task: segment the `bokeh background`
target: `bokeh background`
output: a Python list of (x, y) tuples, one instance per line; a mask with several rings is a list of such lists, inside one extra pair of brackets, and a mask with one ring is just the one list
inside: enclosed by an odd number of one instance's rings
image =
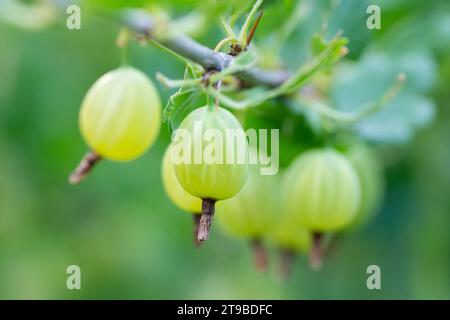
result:
[[(305, 61), (312, 33), (325, 29), (331, 35), (341, 28), (349, 39), (350, 56), (337, 73), (332, 95), (337, 106), (347, 107), (381, 92), (388, 85), (387, 76), (406, 68), (410, 83), (395, 114), (386, 112), (381, 122), (370, 119), (357, 130), (376, 144), (386, 169), (387, 191), (383, 206), (373, 223), (360, 230), (345, 235), (337, 248), (327, 259), (323, 270), (316, 272), (309, 270), (305, 256), (297, 258), (289, 281), (283, 281), (277, 274), (277, 252), (270, 250), (270, 270), (266, 273), (257, 272), (252, 264), (251, 252), (246, 242), (226, 236), (216, 227), (210, 240), (199, 250), (194, 248), (191, 241), (192, 216), (174, 207), (164, 193), (160, 175), (160, 162), (170, 136), (167, 126), (163, 126), (159, 139), (152, 149), (138, 160), (128, 163), (102, 162), (87, 180), (77, 186), (68, 186), (67, 176), (87, 150), (78, 130), (78, 110), (84, 95), (92, 83), (103, 74), (119, 65), (120, 55), (114, 44), (119, 25), (90, 9), (92, 5), (108, 8), (108, 1), (86, 1), (82, 3), (82, 30), (68, 30), (65, 26), (66, 15), (45, 27), (20, 23), (20, 14), (0, 5), (0, 299), (103, 299), (114, 298), (137, 299), (310, 299), (314, 298), (333, 299), (450, 299), (450, 104), (450, 3), (444, 0), (423, 1), (419, 0), (371, 1), (382, 7), (382, 30), (370, 31), (365, 27), (367, 1), (317, 1), (314, 10), (298, 25), (282, 51), (285, 66), (293, 67)], [(158, 70), (175, 79), (182, 76), (183, 65), (156, 47), (132, 44), (131, 62), (154, 79)], [(270, 50), (265, 41), (287, 15), (296, 1), (266, 1), (264, 16), (254, 42), (262, 52)], [(282, 162), (285, 166), (304, 146), (314, 143), (301, 115), (289, 114), (293, 124), (300, 127), (301, 143), (286, 142), (282, 149)], [(164, 1), (164, 6), (172, 16), (179, 16), (202, 6), (200, 1)], [(207, 26), (195, 38), (212, 47), (224, 36), (212, 18)], [(382, 273), (382, 290), (369, 291), (366, 286), (366, 267), (372, 264), (380, 265)], [(66, 289), (66, 267), (73, 264), (81, 266), (82, 290)], [(116, 1), (114, 6), (151, 4), (156, 1)], [(164, 102), (171, 93), (157, 84)], [(275, 111), (269, 105), (268, 112), (287, 115), (287, 110)], [(265, 116), (256, 112), (255, 119)]]

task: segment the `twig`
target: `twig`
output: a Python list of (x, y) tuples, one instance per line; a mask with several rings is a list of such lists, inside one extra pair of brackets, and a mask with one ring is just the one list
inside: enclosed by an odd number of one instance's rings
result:
[[(157, 39), (153, 39), (152, 31), (155, 29), (155, 21), (150, 14), (140, 10), (126, 10), (121, 17), (121, 21), (136, 33), (143, 36), (148, 39), (152, 39), (156, 41), (161, 45), (182, 56), (202, 66), (207, 70), (222, 70), (229, 66), (235, 58), (232, 56), (221, 52), (217, 52), (207, 47), (200, 44), (187, 36), (176, 36), (171, 38)], [(277, 87), (289, 79), (291, 74), (284, 70), (266, 70), (258, 68), (252, 68), (235, 75), (244, 82), (247, 87), (257, 86), (272, 87)]]

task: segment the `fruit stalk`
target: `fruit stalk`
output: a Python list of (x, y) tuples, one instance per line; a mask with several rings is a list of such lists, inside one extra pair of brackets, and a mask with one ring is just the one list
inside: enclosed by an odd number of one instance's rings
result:
[(267, 271), (268, 262), (267, 253), (265, 248), (261, 240), (262, 239), (254, 239), (252, 240), (251, 241), (251, 246), (253, 251), (254, 261), (256, 268), (260, 271)]
[(309, 258), (311, 268), (314, 270), (318, 270), (322, 267), (323, 253), (322, 241), (323, 239), (323, 234), (319, 232), (314, 232), (313, 235), (313, 243)]
[(202, 215), (201, 213), (194, 213), (193, 216), (193, 230), (194, 240), (194, 244), (197, 248), (201, 246), (202, 242), (200, 241), (199, 241), (198, 237), (200, 222)]
[(89, 151), (83, 158), (75, 170), (70, 174), (69, 179), (69, 183), (73, 185), (77, 184), (80, 182), (88, 175), (95, 165), (97, 163), (101, 160), (101, 156), (97, 155), (94, 151)]
[(199, 225), (198, 233), (197, 237), (198, 241), (204, 241), (208, 240), (210, 230), (215, 210), (215, 203), (216, 201), (212, 199), (204, 199), (202, 203), (202, 214)]

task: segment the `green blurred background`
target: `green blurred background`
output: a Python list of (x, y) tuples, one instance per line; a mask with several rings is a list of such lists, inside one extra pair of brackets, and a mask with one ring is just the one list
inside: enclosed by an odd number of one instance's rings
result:
[[(285, 66), (294, 66), (304, 60), (311, 35), (322, 28), (325, 20), (330, 34), (341, 28), (350, 41), (350, 62), (355, 70), (342, 69), (337, 77), (334, 95), (337, 104), (351, 104), (353, 94), (371, 93), (377, 81), (365, 73), (365, 85), (352, 92), (351, 80), (344, 78), (352, 73), (364, 74), (365, 66), (376, 60), (375, 70), (398, 68), (396, 57), (409, 70), (415, 86), (411, 91), (415, 97), (398, 116), (403, 122), (411, 114), (410, 107), (426, 99), (426, 105), (412, 125), (383, 127), (375, 132), (388, 134), (388, 138), (374, 132), (370, 120), (360, 131), (377, 144), (386, 167), (387, 195), (382, 209), (374, 222), (363, 229), (345, 236), (337, 249), (327, 258), (323, 271), (310, 272), (304, 256), (296, 260), (290, 281), (281, 281), (276, 272), (276, 252), (272, 250), (269, 273), (254, 270), (250, 249), (244, 241), (227, 237), (216, 227), (210, 240), (199, 251), (191, 243), (192, 216), (173, 207), (164, 193), (160, 176), (160, 162), (170, 136), (166, 125), (153, 149), (137, 160), (129, 163), (102, 162), (85, 182), (77, 186), (68, 186), (67, 176), (87, 150), (78, 130), (78, 110), (84, 95), (91, 84), (103, 74), (119, 65), (120, 55), (114, 44), (119, 28), (117, 24), (82, 7), (82, 29), (69, 31), (64, 19), (43, 29), (25, 30), (0, 19), (0, 299), (103, 299), (114, 298), (137, 299), (312, 299), (381, 299), (450, 298), (450, 107), (450, 3), (446, 1), (374, 1), (382, 7), (382, 30), (370, 31), (365, 27), (367, 2), (344, 0), (340, 1), (318, 1), (317, 7), (298, 27), (286, 44), (283, 54)], [(184, 66), (154, 46), (142, 47), (134, 43), (131, 51), (132, 63), (153, 78), (158, 70), (175, 79), (182, 76)], [(265, 38), (280, 24), (296, 1), (265, 1), (265, 14), (254, 43), (263, 51)], [(382, 273), (382, 290), (369, 291), (366, 286), (366, 267), (372, 264), (380, 265)], [(195, 38), (211, 47), (223, 37), (215, 19)], [(66, 289), (66, 267), (73, 264), (81, 266), (82, 290)], [(164, 5), (172, 15), (181, 15), (200, 6), (198, 1), (164, 1)], [(289, 143), (281, 152), (294, 155), (302, 148)], [(171, 93), (158, 85), (164, 102)], [(140, 5), (153, 1), (128, 1), (125, 3)], [(105, 7), (107, 1), (86, 1)], [(117, 1), (115, 5), (122, 6), (125, 1)], [(3, 11), (0, 17), (10, 15)]]

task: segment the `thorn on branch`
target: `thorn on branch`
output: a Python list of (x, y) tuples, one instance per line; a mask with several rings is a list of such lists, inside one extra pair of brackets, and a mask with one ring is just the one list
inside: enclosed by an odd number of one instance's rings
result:
[(246, 49), (250, 44), (251, 42), (256, 30), (263, 15), (264, 11), (262, 9), (259, 13), (259, 14), (248, 35), (246, 41)]
[[(233, 60), (233, 55), (237, 55), (243, 50), (242, 45), (234, 44), (229, 55), (221, 52), (217, 52), (201, 44), (186, 36), (180, 36), (164, 38), (158, 38), (153, 31), (157, 26), (157, 22), (155, 18), (147, 12), (141, 10), (131, 9), (126, 11), (121, 16), (122, 20), (132, 33), (141, 43), (144, 40), (152, 40), (155, 45), (161, 46), (186, 59), (200, 65), (207, 70), (211, 69), (220, 70), (231, 64)], [(290, 72), (283, 70), (267, 70), (256, 68), (244, 71), (236, 76), (245, 83), (247, 87), (262, 86), (272, 88), (279, 86), (288, 80), (291, 76)]]

